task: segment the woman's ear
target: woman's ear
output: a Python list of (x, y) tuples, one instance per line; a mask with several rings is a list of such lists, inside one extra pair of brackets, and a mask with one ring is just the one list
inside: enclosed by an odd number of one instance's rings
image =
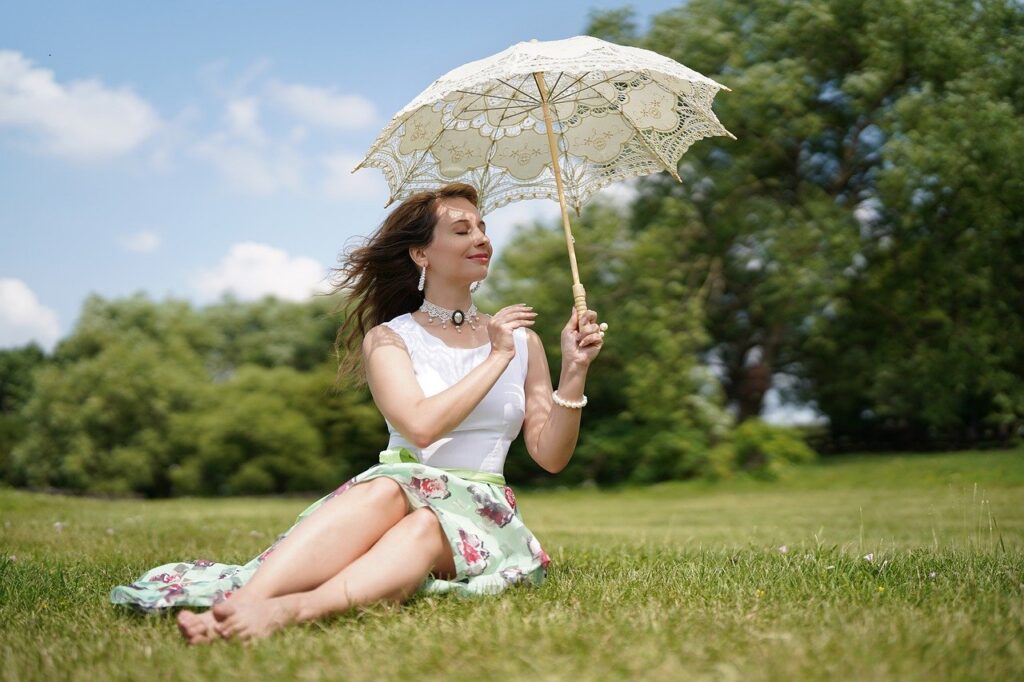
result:
[(418, 268), (422, 268), (426, 260), (422, 247), (410, 247), (408, 251), (411, 258)]

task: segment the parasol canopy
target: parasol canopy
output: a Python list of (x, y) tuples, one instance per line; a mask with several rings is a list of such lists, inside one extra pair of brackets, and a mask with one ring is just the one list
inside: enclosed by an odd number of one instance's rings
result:
[(383, 170), (391, 193), (386, 206), (399, 199), (452, 182), (467, 182), (479, 190), (481, 215), (517, 200), (548, 198), (560, 201), (574, 283), (574, 298), (580, 315), (587, 309), (579, 281), (567, 206), (579, 215), (583, 204), (599, 189), (623, 179), (665, 170), (681, 182), (676, 168), (682, 155), (694, 142), (709, 136), (734, 136), (724, 128), (710, 108), (718, 91), (727, 87), (671, 59), (645, 49), (618, 45), (586, 35), (562, 40), (520, 42), (492, 56), (457, 67), (434, 82), (392, 118), (354, 170), (369, 166)]

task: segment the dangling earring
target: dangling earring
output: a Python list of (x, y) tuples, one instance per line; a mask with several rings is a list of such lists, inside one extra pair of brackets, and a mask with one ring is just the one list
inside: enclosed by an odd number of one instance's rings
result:
[(479, 287), (481, 283), (481, 281), (476, 281), (471, 284), (469, 288), (470, 292), (475, 292)]
[(425, 281), (426, 265), (424, 265), (421, 271), (421, 275), (419, 279), (418, 285), (417, 287), (419, 291), (423, 291), (425, 285)]

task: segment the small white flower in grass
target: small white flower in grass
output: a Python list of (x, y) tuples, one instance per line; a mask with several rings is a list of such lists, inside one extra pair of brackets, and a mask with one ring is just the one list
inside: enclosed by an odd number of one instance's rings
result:
[(778, 551), (782, 554), (786, 554), (788, 551), (788, 547), (785, 545), (783, 545), (778, 547)]
[(7, 559), (11, 562), (16, 562), (17, 560), (17, 559), (16, 555), (10, 555)]
[(866, 555), (862, 558), (868, 561), (873, 561), (874, 557), (873, 553), (869, 553)]
[(63, 522), (54, 522), (54, 529), (59, 533), (64, 531), (65, 525)]
[(115, 531), (114, 530), (113, 528), (108, 527), (105, 532), (108, 535), (113, 535)]
[(250, 536), (254, 538), (260, 537), (264, 534), (263, 533), (257, 530), (251, 530), (249, 534), (250, 534)]
[(835, 567), (835, 565), (830, 565), (825, 568), (827, 569), (834, 569)]
[(936, 573), (937, 572), (934, 571), (930, 572), (928, 577), (932, 579), (933, 579), (936, 577)]

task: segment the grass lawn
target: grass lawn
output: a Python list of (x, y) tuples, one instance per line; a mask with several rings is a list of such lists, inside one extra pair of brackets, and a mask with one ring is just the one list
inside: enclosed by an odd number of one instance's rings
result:
[(198, 558), (242, 564), (266, 547), (312, 499), (105, 501), (0, 490), (0, 667), (4, 680), (123, 679), (571, 679), (840, 679), (847, 680), (1024, 679), (1024, 448), (1013, 451), (891, 456), (850, 456), (795, 471), (783, 482), (671, 483), (613, 490), (517, 491), (524, 518), (552, 558), (548, 580), (540, 588), (517, 587), (497, 597), (466, 601), (450, 595), (417, 599), (397, 608), (378, 606), (325, 621), (294, 626), (250, 647), (227, 642), (189, 649), (169, 616), (141, 616), (106, 601), (110, 589), (161, 563)]

